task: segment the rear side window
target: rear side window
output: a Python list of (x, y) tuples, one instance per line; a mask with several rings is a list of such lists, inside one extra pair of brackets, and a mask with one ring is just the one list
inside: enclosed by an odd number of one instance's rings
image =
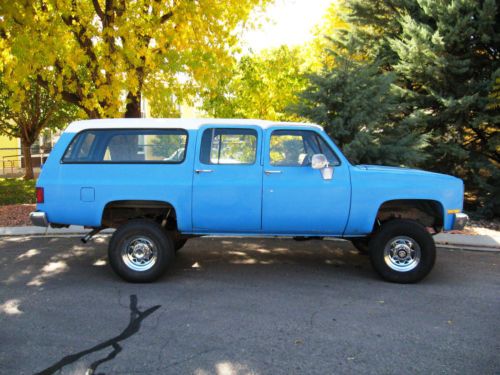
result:
[(254, 164), (256, 159), (257, 139), (257, 132), (252, 129), (223, 129), (211, 128), (204, 131), (202, 138), (200, 156), (200, 162), (204, 164)]
[(97, 130), (82, 131), (73, 140), (61, 160), (65, 163), (180, 163), (184, 160), (187, 141), (187, 132), (180, 129), (146, 129), (142, 130), (128, 129), (115, 129)]

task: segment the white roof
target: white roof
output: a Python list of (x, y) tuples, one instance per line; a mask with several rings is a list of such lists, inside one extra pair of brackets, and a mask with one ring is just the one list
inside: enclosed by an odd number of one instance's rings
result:
[(264, 120), (244, 119), (212, 119), (208, 118), (192, 119), (182, 119), (178, 118), (168, 119), (146, 118), (120, 118), (116, 119), (97, 119), (76, 121), (71, 123), (64, 132), (75, 133), (87, 129), (104, 128), (170, 128), (197, 129), (204, 125), (251, 125), (258, 126), (264, 129), (274, 126), (301, 126), (319, 129), (323, 129), (320, 125), (296, 122), (277, 122)]

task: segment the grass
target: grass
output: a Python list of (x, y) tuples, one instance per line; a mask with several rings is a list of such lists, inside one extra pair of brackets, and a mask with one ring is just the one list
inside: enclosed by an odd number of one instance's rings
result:
[(35, 193), (35, 180), (30, 180), (26, 181), (21, 178), (0, 178), (0, 206), (12, 204), (27, 204), (36, 202)]

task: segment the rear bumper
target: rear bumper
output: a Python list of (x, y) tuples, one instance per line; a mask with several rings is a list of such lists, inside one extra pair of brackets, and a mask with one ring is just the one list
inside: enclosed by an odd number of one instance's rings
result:
[(30, 212), (30, 219), (33, 225), (37, 226), (46, 227), (49, 225), (49, 224), (46, 213), (41, 211)]
[(468, 215), (463, 213), (455, 213), (454, 216), (453, 230), (460, 230), (464, 229), (465, 225), (468, 223), (469, 219)]

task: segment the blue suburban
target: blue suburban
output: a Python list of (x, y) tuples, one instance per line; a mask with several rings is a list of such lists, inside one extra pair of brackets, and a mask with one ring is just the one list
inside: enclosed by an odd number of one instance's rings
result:
[(70, 124), (53, 149), (37, 182), (37, 210), (30, 215), (34, 225), (58, 227), (81, 225), (92, 229), (86, 239), (104, 228), (116, 228), (109, 244), (109, 261), (115, 272), (127, 281), (146, 282), (157, 279), (173, 260), (176, 253), (190, 237), (210, 235), (267, 236), (290, 236), (299, 240), (338, 237), (349, 239), (359, 251), (369, 253), (374, 269), (386, 280), (402, 283), (418, 282), (430, 272), (435, 262), (436, 252), (432, 235), (441, 231), (463, 228), (468, 219), (462, 212), (463, 182), (452, 176), (409, 169), (351, 164), (319, 125), (300, 123), (278, 123), (258, 120), (166, 119), (113, 119), (81, 121)]

